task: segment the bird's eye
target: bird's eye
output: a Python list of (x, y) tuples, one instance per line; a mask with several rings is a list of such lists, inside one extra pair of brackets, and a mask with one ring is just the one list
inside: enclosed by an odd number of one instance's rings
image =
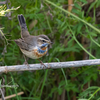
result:
[(44, 40), (42, 40), (42, 42), (47, 42)]

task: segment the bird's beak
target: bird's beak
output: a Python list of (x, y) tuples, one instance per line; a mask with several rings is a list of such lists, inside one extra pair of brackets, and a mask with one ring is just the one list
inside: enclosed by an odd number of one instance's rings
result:
[(52, 43), (50, 40), (48, 48), (50, 48), (48, 49), (52, 48), (53, 41)]
[(50, 42), (50, 44), (53, 44), (53, 42)]
[(47, 43), (52, 44), (54, 43), (50, 41), (50, 42)]

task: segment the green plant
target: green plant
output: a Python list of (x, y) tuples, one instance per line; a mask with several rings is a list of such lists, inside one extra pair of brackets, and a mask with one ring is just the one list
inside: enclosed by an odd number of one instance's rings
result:
[[(88, 11), (88, 12), (93, 8), (91, 7), (95, 6), (93, 12), (94, 15), (92, 19), (90, 16), (84, 16), (84, 11), (82, 11), (82, 5), (84, 5), (87, 3), (86, 0), (75, 0), (74, 3), (75, 4), (72, 10), (72, 13), (68, 12), (65, 6), (68, 4), (68, 1), (63, 0), (62, 2), (61, 0), (55, 1), (56, 0), (50, 1), (47, 0), (43, 1), (38, 0), (34, 1), (28, 0), (29, 1), (22, 0), (18, 0), (15, 2), (14, 0), (10, 0), (10, 4), (8, 4), (11, 8), (12, 6), (16, 7), (20, 6), (20, 8), (12, 12), (11, 16), (12, 20), (8, 20), (8, 18), (2, 17), (0, 17), (0, 21), (1, 21), (0, 25), (5, 28), (1, 31), (0, 29), (0, 32), (4, 38), (0, 38), (1, 39), (0, 44), (0, 65), (5, 65), (9, 66), (10, 65), (23, 64), (24, 60), (23, 56), (18, 47), (13, 40), (21, 37), (20, 34), (20, 28), (18, 23), (17, 16), (18, 14), (22, 14), (25, 16), (28, 29), (31, 35), (35, 35), (44, 34), (48, 35), (51, 40), (54, 44), (52, 45), (52, 49), (49, 50), (49, 56), (44, 56), (44, 57), (40, 59), (44, 62), (53, 62), (81, 60), (88, 58), (89, 59), (95, 59), (100, 57), (99, 46), (100, 48), (99, 42), (100, 44), (100, 37), (99, 25), (95, 24), (96, 16), (95, 17), (96, 9), (99, 5), (100, 7), (100, 1), (98, 0), (92, 3)], [(33, 71), (18, 72), (3, 74), (2, 75), (5, 79), (5, 84), (8, 84), (11, 79), (13, 80), (13, 84), (16, 83), (20, 86), (16, 89), (15, 87), (14, 89), (6, 87), (6, 95), (14, 94), (21, 91), (24, 91), (24, 95), (15, 97), (14, 99), (27, 99), (42, 100), (40, 99), (47, 100), (57, 100), (57, 98), (61, 99), (63, 97), (66, 99), (71, 100), (74, 98), (81, 100), (83, 99), (90, 100), (95, 100), (99, 99), (99, 83), (100, 85), (99, 78), (99, 66), (84, 66), (86, 67), (78, 68), (56, 69), (43, 70), (39, 71)], [(36, 60), (28, 59), (28, 63), (40, 63)]]

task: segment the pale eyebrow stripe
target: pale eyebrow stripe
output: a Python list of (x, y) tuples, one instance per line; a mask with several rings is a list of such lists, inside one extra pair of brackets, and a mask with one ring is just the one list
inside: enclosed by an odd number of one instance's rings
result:
[(49, 41), (47, 39), (43, 38), (38, 38), (42, 40)]

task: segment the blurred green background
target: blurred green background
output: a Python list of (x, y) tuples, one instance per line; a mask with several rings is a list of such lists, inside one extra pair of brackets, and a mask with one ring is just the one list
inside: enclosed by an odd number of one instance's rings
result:
[[(0, 27), (5, 29), (1, 29), (4, 35), (3, 37), (0, 33), (0, 66), (19, 65), (24, 63), (24, 58), (19, 48), (14, 41), (16, 39), (20, 38), (20, 32), (21, 32), (17, 17), (18, 14), (23, 14), (26, 19), (26, 23), (29, 31), (31, 35), (37, 35), (44, 34), (48, 36), (51, 40), (53, 43), (52, 47), (49, 51), (49, 56), (45, 56), (40, 59), (45, 63), (54, 62), (61, 62), (81, 60), (90, 59), (100, 58), (100, 30), (98, 33), (96, 30), (96, 27), (99, 31), (100, 25), (100, 0), (73, 0), (72, 13), (74, 15), (78, 17), (76, 18), (63, 11), (62, 9), (68, 10), (68, 0), (49, 0), (53, 3), (57, 5), (57, 7), (50, 4), (46, 1), (40, 0), (7, 0), (6, 7), (11, 9), (11, 8), (20, 6), (20, 8), (16, 10), (12, 11), (8, 13), (7, 12), (5, 16), (0, 16)], [(34, 71), (14, 72), (9, 72), (6, 74), (1, 74), (0, 76), (0, 80), (2, 83), (4, 79), (4, 85), (19, 85), (19, 87), (15, 88), (5, 87), (5, 96), (7, 96), (18, 93), (22, 91), (24, 92), (24, 94), (13, 98), (10, 100), (23, 100), (21, 99), (30, 100), (84, 100), (100, 100), (100, 92), (97, 92), (100, 90), (99, 85), (100, 87), (100, 78), (99, 71), (100, 67), (98, 66), (84, 66), (86, 67), (76, 68), (55, 69), (43, 70)], [(40, 63), (38, 60), (28, 59), (28, 63), (31, 64)], [(91, 23), (89, 27), (85, 22)], [(60, 9), (56, 8), (58, 7), (63, 7)], [(77, 19), (81, 17), (81, 20)], [(2, 1), (3, 2), (5, 0), (1, 0), (0, 2)], [(93, 25), (95, 28), (92, 28)], [(94, 1), (91, 3), (89, 2)]]

